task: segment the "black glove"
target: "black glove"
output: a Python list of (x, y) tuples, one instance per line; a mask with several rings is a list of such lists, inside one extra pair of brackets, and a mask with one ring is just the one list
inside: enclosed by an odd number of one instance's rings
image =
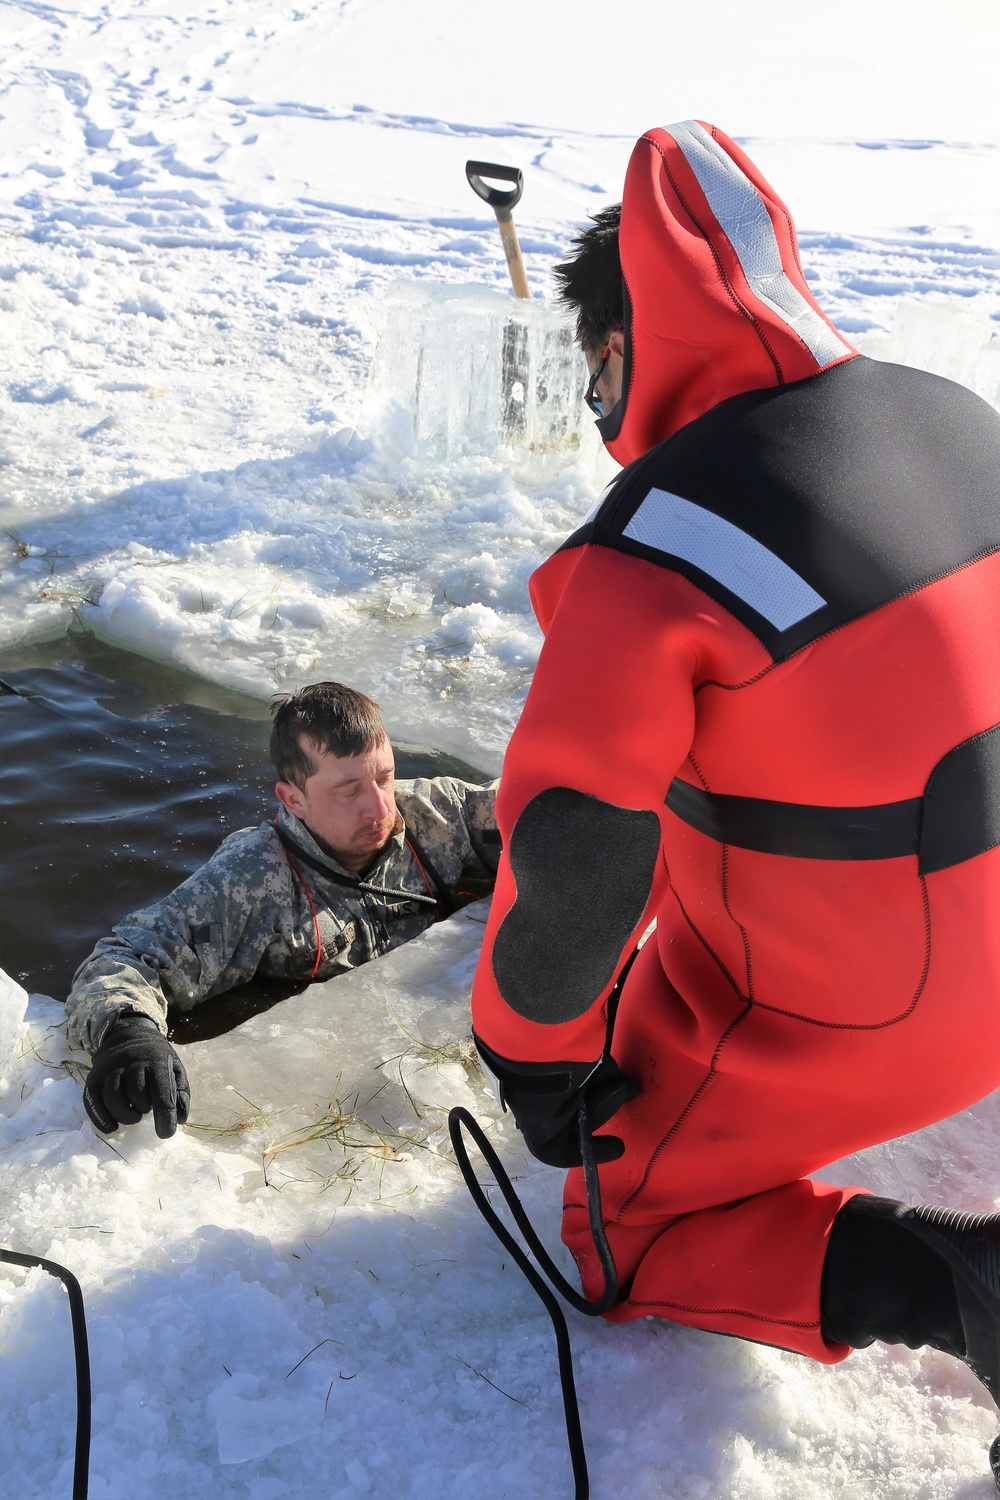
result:
[(157, 1136), (164, 1139), (174, 1135), (177, 1125), (187, 1122), (190, 1102), (190, 1087), (184, 1067), (173, 1047), (150, 1018), (133, 1012), (124, 1012), (108, 1027), (96, 1052), (84, 1088), (83, 1101), (87, 1114), (97, 1129), (105, 1133), (114, 1133), (120, 1124), (135, 1124), (152, 1109)]
[[(533, 1064), (513, 1062), (498, 1056), (476, 1037), (476, 1045), (482, 1061), (499, 1086), (501, 1105), (510, 1110), (530, 1152), (546, 1165), (565, 1168), (582, 1165), (579, 1137), (578, 1115), (581, 1104), (586, 1104), (588, 1129), (592, 1132), (608, 1121), (624, 1103), (641, 1092), (638, 1082), (622, 1073), (612, 1057), (606, 1055), (597, 1063), (565, 1063)], [(596, 1162), (614, 1161), (624, 1153), (624, 1144), (619, 1136), (592, 1137)]]

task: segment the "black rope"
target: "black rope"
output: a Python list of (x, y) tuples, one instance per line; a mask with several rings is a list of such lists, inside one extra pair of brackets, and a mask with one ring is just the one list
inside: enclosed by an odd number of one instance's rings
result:
[(446, 918), (452, 915), (457, 908), (446, 884), (433, 862), (412, 831), (407, 831), (405, 837), (416, 860), (435, 893), (440, 918)]
[(83, 1298), (78, 1280), (69, 1270), (54, 1262), (40, 1257), (25, 1255), (0, 1247), (0, 1261), (26, 1268), (40, 1267), (50, 1275), (62, 1281), (68, 1294), (74, 1344), (77, 1396), (77, 1419), (72, 1500), (87, 1500), (89, 1480), (89, 1463), (91, 1432), (91, 1381), (88, 1342)]
[[(515, 1261), (545, 1306), (555, 1331), (567, 1435), (575, 1483), (575, 1500), (589, 1500), (589, 1479), (573, 1371), (571, 1346), (565, 1315), (552, 1291), (553, 1286), (574, 1309), (590, 1317), (604, 1314), (619, 1295), (617, 1275), (602, 1219), (600, 1184), (585, 1104), (581, 1104), (577, 1119), (591, 1233), (604, 1276), (604, 1291), (598, 1300), (590, 1302), (561, 1274), (539, 1239), (498, 1156), (474, 1117), (464, 1107), (455, 1107), (449, 1113), (449, 1132), (460, 1170), (472, 1196), (483, 1217)], [(472, 1169), (462, 1132), (463, 1128), (470, 1134), (489, 1167), (531, 1254), (553, 1285), (548, 1285), (496, 1212)]]
[(438, 898), (425, 893), (387, 887), (334, 871), (325, 864), (302, 849), (275, 823), (275, 830), (282, 844), (299, 861), (319, 872), (330, 882), (361, 892), (422, 903), (438, 907)]
[[(577, 1115), (577, 1129), (586, 1193), (590, 1232), (604, 1279), (604, 1292), (591, 1303), (559, 1271), (541, 1243), (493, 1147), (470, 1112), (459, 1106), (449, 1112), (449, 1130), (453, 1147), (464, 1180), (481, 1214), (516, 1262), (547, 1309), (555, 1331), (567, 1434), (575, 1480), (575, 1500), (589, 1500), (589, 1479), (579, 1415), (568, 1330), (564, 1314), (551, 1290), (493, 1209), (471, 1165), (462, 1134), (463, 1127), (468, 1131), (491, 1170), (526, 1244), (551, 1283), (569, 1305), (586, 1316), (600, 1316), (607, 1312), (619, 1296), (618, 1276), (603, 1222), (600, 1182), (585, 1100), (581, 1102)], [(628, 957), (607, 1000), (604, 1058), (611, 1057), (611, 1043), (622, 990), (641, 947), (637, 943)]]

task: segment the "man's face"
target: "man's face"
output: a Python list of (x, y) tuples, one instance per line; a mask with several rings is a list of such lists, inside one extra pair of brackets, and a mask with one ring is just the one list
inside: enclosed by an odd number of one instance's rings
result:
[(615, 330), (608, 337), (606, 343), (596, 350), (587, 349), (583, 350), (589, 374), (592, 378), (607, 354), (603, 369), (594, 388), (594, 393), (602, 402), (604, 416), (608, 416), (621, 399), (624, 362), (624, 335), (622, 330)]
[(307, 741), (303, 745), (318, 768), (302, 789), (281, 781), (275, 791), (280, 801), (305, 824), (311, 833), (329, 847), (341, 865), (354, 874), (364, 871), (387, 842), (398, 820), (394, 792), (395, 767), (391, 744), (386, 737), (372, 750), (352, 757), (341, 757), (319, 750)]

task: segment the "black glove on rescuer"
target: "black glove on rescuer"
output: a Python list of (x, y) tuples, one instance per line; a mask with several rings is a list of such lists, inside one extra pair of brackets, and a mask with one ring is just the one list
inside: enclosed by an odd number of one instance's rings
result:
[[(484, 1065), (497, 1082), (501, 1104), (511, 1112), (531, 1154), (547, 1165), (568, 1169), (582, 1164), (579, 1142), (578, 1114), (581, 1104), (586, 1104), (588, 1129), (592, 1132), (608, 1121), (625, 1102), (634, 1098), (640, 1091), (638, 1082), (622, 1073), (612, 1057), (606, 1056), (596, 1064), (578, 1062), (537, 1064), (511, 1062), (498, 1056), (476, 1037), (476, 1046)], [(593, 1138), (595, 1160), (599, 1163), (617, 1159), (625, 1152), (622, 1138), (608, 1135)]]
[(187, 1122), (190, 1102), (190, 1088), (186, 1072), (174, 1048), (150, 1018), (127, 1011), (108, 1027), (94, 1056), (84, 1089), (83, 1100), (87, 1114), (97, 1129), (105, 1133), (114, 1133), (120, 1124), (137, 1124), (145, 1113), (152, 1111), (157, 1136), (164, 1139), (174, 1135), (177, 1125)]

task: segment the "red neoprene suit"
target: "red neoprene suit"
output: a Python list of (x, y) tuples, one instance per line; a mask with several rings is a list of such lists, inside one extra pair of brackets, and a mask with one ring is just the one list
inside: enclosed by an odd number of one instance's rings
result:
[[(547, 641), (506, 761), (496, 809), (505, 849), (472, 1003), (475, 1031), (497, 1055), (521, 1062), (595, 1061), (602, 1053), (610, 981), (651, 919), (657, 926), (628, 976), (615, 1025), (613, 1055), (642, 1090), (604, 1129), (624, 1139), (625, 1156), (600, 1168), (605, 1218), (624, 1293), (610, 1318), (657, 1315), (835, 1360), (849, 1352), (820, 1334), (819, 1281), (832, 1218), (855, 1190), (810, 1181), (807, 1174), (859, 1148), (911, 1131), (969, 1105), (1000, 1083), (1000, 825), (974, 810), (972, 843), (936, 862), (912, 852), (854, 858), (791, 844), (775, 852), (700, 827), (666, 807), (667, 790), (703, 797), (712, 810), (832, 815), (889, 805), (908, 818), (949, 752), (1000, 724), (1000, 526), (990, 485), (1000, 477), (994, 413), (947, 382), (857, 358), (819, 313), (799, 269), (791, 220), (744, 155), (718, 131), (691, 125), (650, 133), (638, 143), (626, 182), (620, 243), (627, 294), (630, 367), (625, 399), (603, 426), (609, 449), (628, 466), (597, 516), (533, 576), (531, 595)], [(558, 866), (565, 829), (554, 823), (548, 845), (556, 874), (531, 882), (534, 842), (517, 866), (518, 824), (537, 797), (558, 786), (614, 808), (656, 813), (661, 853), (641, 881), (649, 897), (628, 915), (629, 937), (602, 931), (608, 889), (601, 848), (572, 848)], [(552, 885), (572, 886), (570, 946), (592, 952), (593, 991), (546, 1011), (547, 986), (559, 987), (560, 940), (550, 929)], [(601, 1290), (578, 1170), (566, 1179), (564, 1232), (591, 1296)], [(497, 941), (516, 904), (519, 933), (541, 933), (527, 980)]]

